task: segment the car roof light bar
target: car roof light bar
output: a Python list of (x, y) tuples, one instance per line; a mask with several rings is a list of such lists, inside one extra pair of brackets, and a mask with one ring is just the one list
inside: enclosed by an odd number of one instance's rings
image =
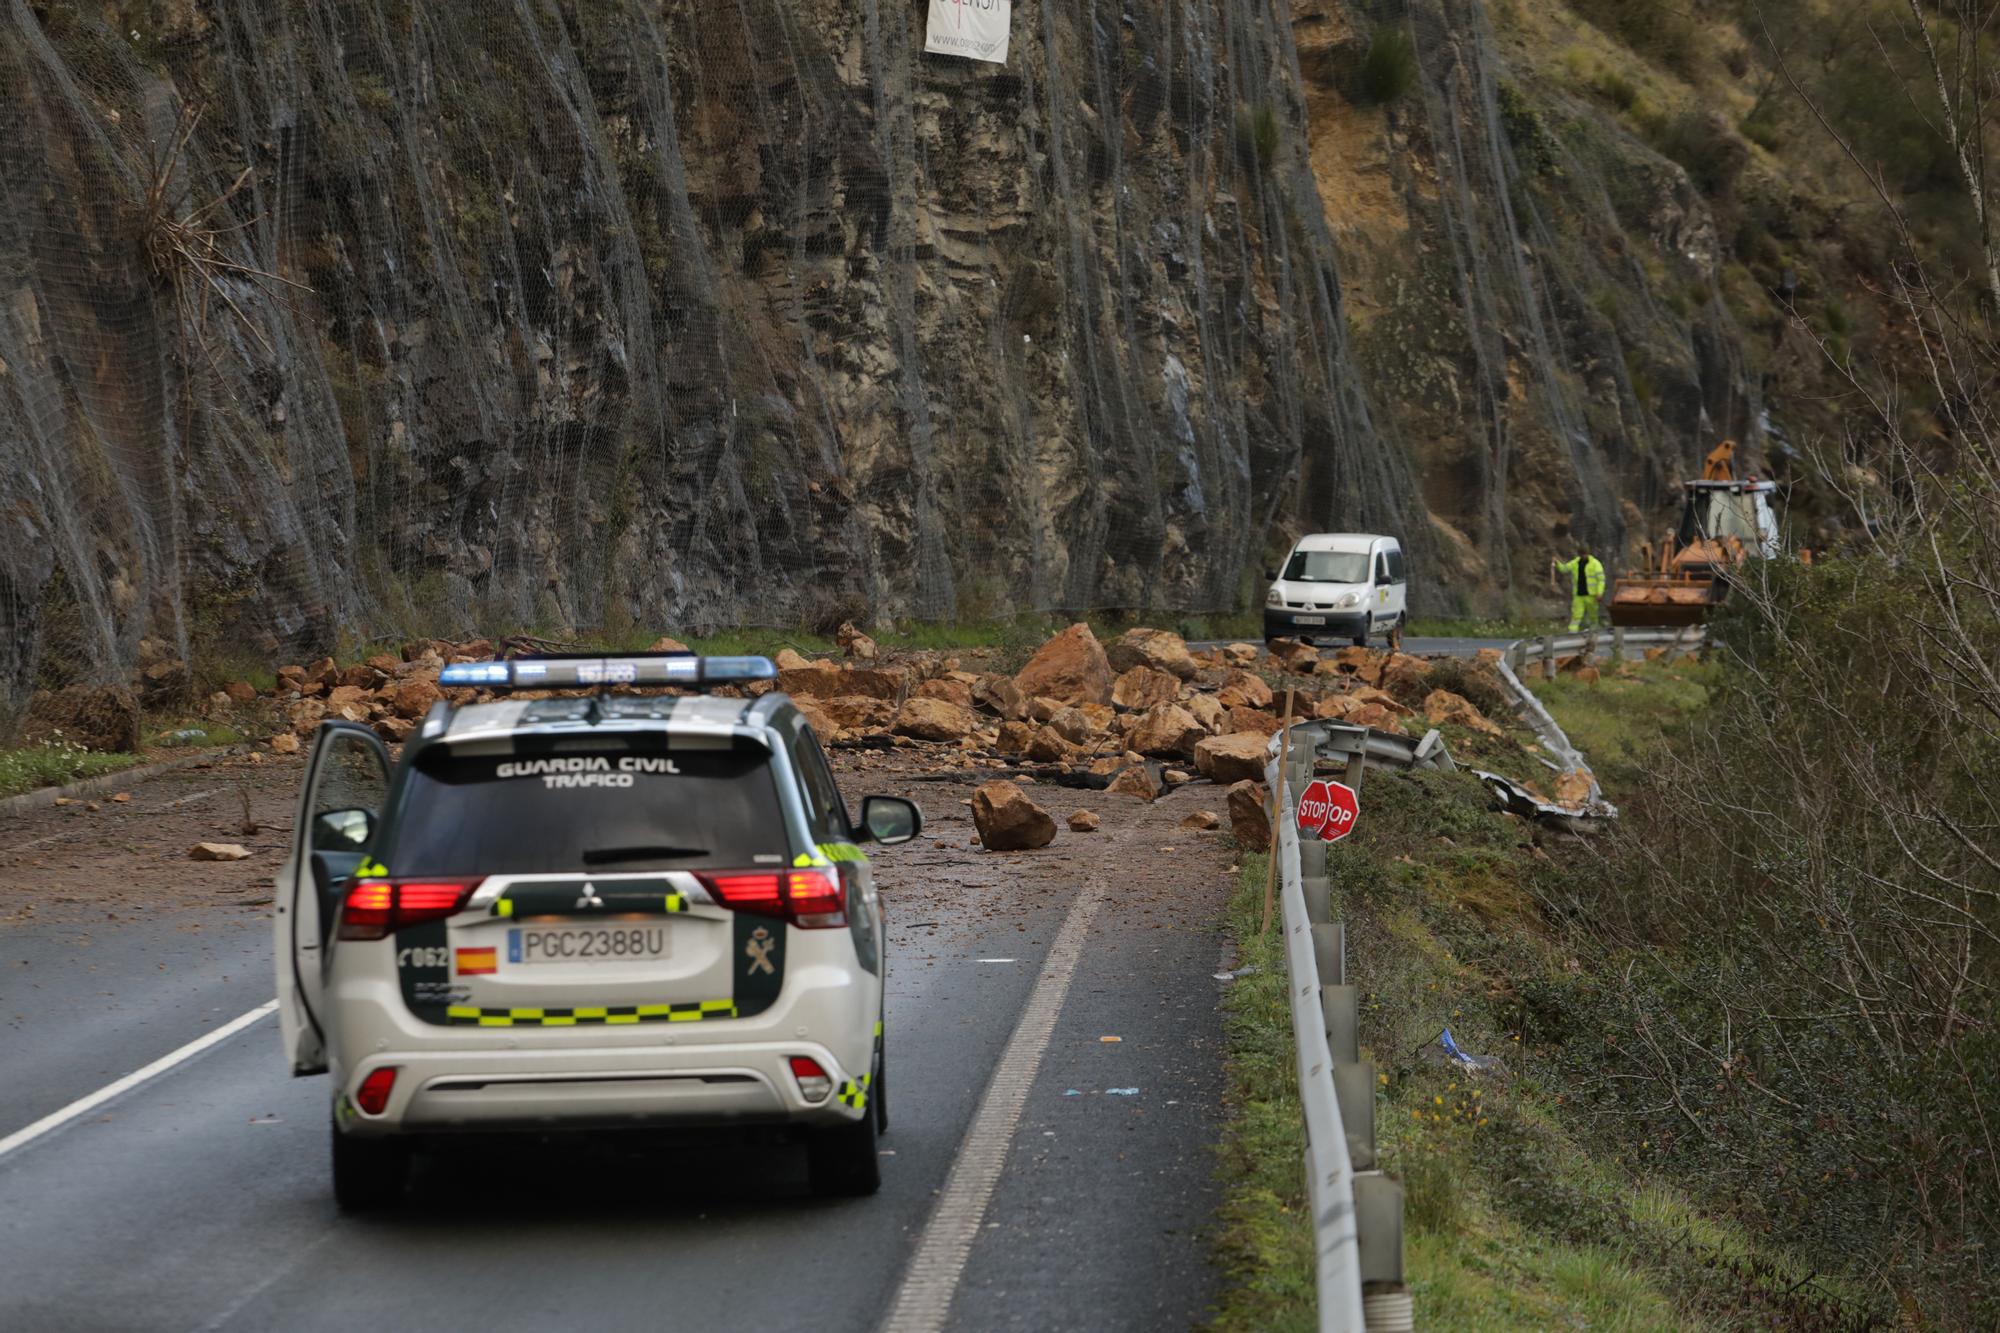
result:
[(495, 690), (530, 689), (598, 688), (616, 685), (693, 687), (774, 679), (778, 671), (770, 659), (760, 656), (700, 656), (692, 654), (634, 654), (613, 656), (583, 655), (544, 655), (474, 663), (449, 664), (441, 670), (438, 683), (445, 687), (468, 687)]

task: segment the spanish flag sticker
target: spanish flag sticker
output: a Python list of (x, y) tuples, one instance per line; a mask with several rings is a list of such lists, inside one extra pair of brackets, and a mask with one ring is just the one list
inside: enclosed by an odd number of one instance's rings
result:
[(459, 948), (455, 951), (456, 971), (458, 975), (483, 975), (497, 973), (497, 950), (493, 947)]

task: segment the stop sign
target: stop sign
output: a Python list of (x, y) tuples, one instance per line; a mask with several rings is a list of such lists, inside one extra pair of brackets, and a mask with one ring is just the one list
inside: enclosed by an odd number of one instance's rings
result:
[(1314, 835), (1326, 841), (1337, 841), (1352, 831), (1358, 818), (1358, 797), (1353, 789), (1341, 783), (1328, 780), (1314, 780), (1302, 791), (1298, 803), (1298, 824), (1302, 832)]

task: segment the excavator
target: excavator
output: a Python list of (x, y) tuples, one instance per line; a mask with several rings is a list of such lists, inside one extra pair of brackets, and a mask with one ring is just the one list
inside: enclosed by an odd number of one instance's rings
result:
[(1778, 523), (1769, 498), (1779, 489), (1776, 481), (1736, 478), (1734, 461), (1736, 441), (1726, 439), (1706, 456), (1701, 479), (1685, 481), (1682, 512), (1676, 529), (1663, 535), (1658, 547), (1648, 542), (1641, 545), (1641, 569), (1624, 571), (1613, 585), (1608, 611), (1613, 626), (1680, 627), (1703, 623), (1728, 594), (1726, 574), (1752, 556), (1774, 558), (1782, 551)]

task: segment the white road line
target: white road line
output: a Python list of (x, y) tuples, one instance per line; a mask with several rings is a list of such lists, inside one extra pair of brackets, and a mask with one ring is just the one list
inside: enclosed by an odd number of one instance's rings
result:
[(980, 1229), (1079, 960), (1083, 939), (1102, 899), (1102, 887), (1094, 882), (1078, 896), (1053, 944), (1040, 976), (997, 1066), (882, 1327), (886, 1333), (934, 1333), (945, 1328), (962, 1273)]
[(275, 1010), (278, 1002), (274, 999), (245, 1013), (216, 1029), (139, 1069), (7, 1136), (0, 1139), (1, 1158), (87, 1113), (97, 1107), (209, 1049), (252, 1025)]

